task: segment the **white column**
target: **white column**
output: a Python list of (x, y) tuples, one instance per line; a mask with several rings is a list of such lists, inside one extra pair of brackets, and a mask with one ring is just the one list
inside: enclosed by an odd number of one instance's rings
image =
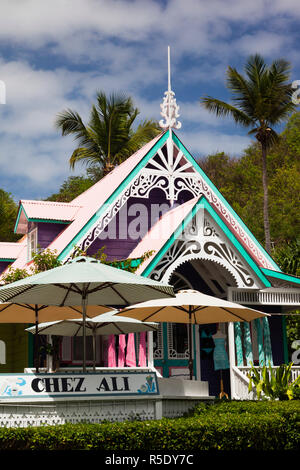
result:
[[(46, 354), (46, 366), (47, 372), (53, 372), (53, 355)], [(52, 346), (52, 335), (47, 335), (47, 343), (51, 344)]]
[(233, 399), (236, 398), (235, 394), (235, 390), (234, 375), (233, 366), (235, 366), (235, 350), (234, 329), (234, 324), (235, 323), (231, 322), (228, 325), (228, 350), (229, 354), (230, 374), (231, 398)]
[(153, 353), (153, 333), (152, 331), (148, 331), (147, 335), (148, 351), (148, 367), (150, 368), (154, 368)]
[(196, 363), (196, 372), (197, 380), (201, 381), (201, 374), (200, 361), (201, 363), (200, 356), (200, 342), (199, 325), (195, 325), (195, 337), (196, 355), (196, 359), (195, 357)]
[(0, 364), (6, 364), (6, 346), (4, 341), (2, 340), (0, 340)]

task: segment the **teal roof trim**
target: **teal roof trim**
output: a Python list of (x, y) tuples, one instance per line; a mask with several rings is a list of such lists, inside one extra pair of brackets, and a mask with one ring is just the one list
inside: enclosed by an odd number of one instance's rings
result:
[(164, 255), (195, 215), (200, 208), (206, 209), (227, 237), (233, 244), (240, 254), (255, 273), (264, 285), (266, 287), (271, 287), (271, 284), (264, 274), (261, 269), (252, 258), (223, 221), (215, 211), (205, 197), (203, 195), (194, 206), (190, 212), (177, 228), (173, 234), (153, 259), (142, 274), (143, 276), (147, 277)]
[(19, 221), (22, 211), (23, 211), (25, 216), (27, 220), (29, 220), (25, 210), (22, 204), (20, 204), (18, 213), (16, 221), (14, 228), (14, 232), (15, 234), (19, 223)]
[(86, 233), (103, 213), (107, 207), (126, 187), (135, 177), (138, 173), (145, 165), (155, 154), (160, 147), (165, 143), (168, 137), (168, 132), (165, 132), (161, 137), (155, 144), (147, 153), (137, 165), (127, 176), (123, 181), (118, 187), (101, 206), (98, 210), (78, 233), (73, 239), (65, 248), (58, 257), (59, 260), (63, 260), (68, 254), (75, 245), (79, 242), (82, 237), (84, 233)]
[(29, 218), (28, 221), (38, 223), (53, 223), (69, 225), (72, 222), (68, 221), (57, 220), (47, 219), (41, 219)]
[(23, 211), (26, 218), (28, 222), (41, 223), (55, 223), (68, 225), (70, 222), (71, 221), (53, 220), (47, 219), (43, 219), (29, 218), (22, 204), (21, 203), (19, 209), (18, 213), (17, 218), (14, 229), (14, 233), (16, 233), (16, 232), (20, 218), (22, 211)]
[(177, 136), (173, 132), (173, 141), (184, 154), (186, 158), (190, 161), (210, 187), (214, 190), (222, 202), (233, 215), (242, 227), (247, 234), (252, 240), (260, 249), (271, 264), (279, 271), (281, 271), (279, 267), (271, 257), (257, 240), (242, 220), (237, 214), (234, 210), (229, 204), (220, 192), (211, 181), (204, 172), (199, 165), (195, 159), (189, 152)]
[(271, 269), (262, 268), (262, 270), (266, 276), (277, 278), (282, 280), (292, 282), (300, 286), (300, 278), (292, 275), (286, 274), (280, 271), (281, 272), (270, 270)]

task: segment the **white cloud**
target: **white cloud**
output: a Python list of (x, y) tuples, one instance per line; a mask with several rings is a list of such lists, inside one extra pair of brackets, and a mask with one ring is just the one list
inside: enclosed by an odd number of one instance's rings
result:
[(181, 131), (178, 135), (185, 145), (191, 152), (196, 159), (204, 155), (212, 154), (220, 152), (225, 152), (232, 156), (240, 155), (245, 148), (251, 143), (251, 139), (249, 137), (236, 134), (231, 134), (231, 135), (220, 132), (207, 131), (199, 130), (200, 131), (188, 132)]
[(277, 57), (280, 55), (282, 50), (290, 45), (291, 39), (288, 35), (284, 34), (275, 33), (266, 31), (257, 31), (242, 36), (237, 43), (236, 47), (239, 51), (248, 55), (257, 53), (259, 51), (260, 55), (267, 56), (274, 55)]
[[(38, 0), (1, 0), (0, 5), (0, 79), (6, 82), (6, 105), (0, 107), (1, 126), (0, 169), (2, 176), (10, 181), (23, 179), (25, 191), (38, 194), (46, 187), (54, 191), (69, 173), (68, 159), (76, 144), (70, 136), (62, 138), (54, 127), (54, 120), (57, 113), (68, 107), (77, 111), (87, 122), (91, 103), (95, 101), (96, 90), (122, 91), (132, 96), (141, 113), (141, 118), (160, 119), (160, 104), (167, 86), (167, 45), (171, 44), (172, 79), (183, 126), (180, 134), (186, 146), (198, 155), (221, 151), (238, 154), (250, 143), (248, 136), (238, 135), (235, 127), (228, 121), (218, 119), (201, 107), (197, 100), (203, 95), (213, 93), (222, 100), (226, 89), (224, 82), (226, 67), (231, 65), (239, 67), (247, 55), (257, 52), (270, 56), (293, 58), (295, 65), (299, 64), (296, 39), (286, 29), (300, 14), (299, 0), (254, 0), (250, 1), (230, 0), (212, 0), (208, 2), (196, 0), (169, 0), (165, 2), (153, 0), (53, 0), (49, 2)], [(300, 78), (296, 68), (293, 79)]]

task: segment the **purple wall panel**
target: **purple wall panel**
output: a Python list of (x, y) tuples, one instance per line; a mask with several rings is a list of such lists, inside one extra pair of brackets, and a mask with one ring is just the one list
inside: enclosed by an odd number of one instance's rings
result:
[(52, 241), (66, 228), (66, 224), (52, 223), (42, 223), (40, 222), (37, 224), (38, 228), (38, 244), (43, 249), (47, 248)]
[(11, 262), (4, 261), (0, 261), (0, 274), (6, 269), (9, 264), (11, 264)]
[(95, 254), (98, 250), (104, 246), (106, 247), (104, 251), (108, 255), (108, 260), (119, 259), (126, 259), (143, 237), (163, 213), (170, 209), (170, 205), (165, 196), (164, 192), (157, 189), (151, 191), (149, 199), (137, 198), (130, 198), (111, 222), (103, 233), (101, 237), (96, 240), (91, 246), (88, 251), (88, 255)]

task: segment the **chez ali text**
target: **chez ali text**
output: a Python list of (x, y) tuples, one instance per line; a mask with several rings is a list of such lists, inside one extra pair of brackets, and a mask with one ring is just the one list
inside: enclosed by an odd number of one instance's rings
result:
[[(38, 393), (45, 392), (49, 393), (62, 392), (86, 392), (85, 381), (85, 377), (49, 377), (45, 378), (36, 378), (32, 380), (31, 385), (34, 392)], [(95, 388), (100, 392), (117, 392), (130, 391), (128, 377), (110, 376), (112, 377), (104, 377), (99, 379), (99, 385)]]

